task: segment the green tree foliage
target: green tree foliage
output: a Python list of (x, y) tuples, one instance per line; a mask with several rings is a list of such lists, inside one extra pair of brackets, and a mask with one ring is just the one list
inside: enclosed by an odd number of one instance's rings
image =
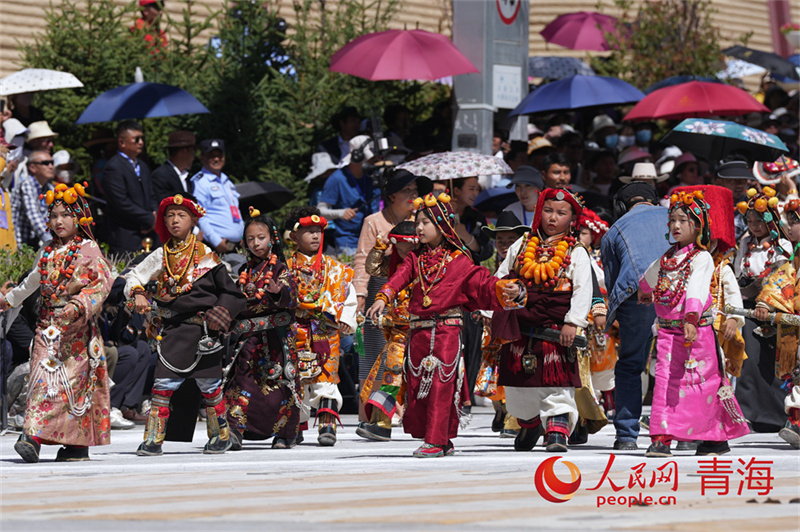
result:
[(270, 180), (288, 187), (298, 195), (297, 203), (304, 202), (306, 193), (304, 181), (315, 145), (335, 134), (329, 120), (344, 104), (356, 107), (362, 114), (381, 113), (388, 104), (404, 103), (419, 123), (428, 117), (434, 104), (449, 97), (449, 87), (411, 82), (372, 82), (348, 75), (329, 71), (330, 55), (359, 35), (384, 30), (397, 9), (397, 0), (342, 0), (330, 4), (323, 0), (292, 0), (296, 23), (288, 29), (279, 12), (287, 7), (286, 1), (234, 0), (220, 13), (213, 13), (201, 3), (184, 0), (181, 18), (162, 17), (161, 28), (169, 35), (169, 45), (158, 50), (145, 42), (143, 30), (130, 30), (138, 14), (136, 1), (123, 6), (112, 0), (67, 0), (47, 11), (47, 30), (23, 49), (25, 66), (70, 71), (85, 83), (84, 88), (39, 93), (34, 103), (44, 109), (51, 126), (61, 134), (57, 142), (77, 156), (86, 170), (90, 161), (82, 146), (93, 130), (114, 124), (72, 126), (81, 113), (96, 96), (111, 88), (132, 82), (136, 65), (142, 68), (145, 80), (176, 85), (190, 92), (208, 107), (210, 114), (145, 120), (146, 148), (154, 163), (165, 161), (166, 134), (177, 127), (192, 129), (201, 138), (223, 138), (228, 149), (226, 172), (236, 180)]
[[(711, 76), (724, 67), (720, 46), (721, 34), (719, 28), (713, 24), (711, 17), (715, 11), (709, 0), (658, 0), (639, 2), (631, 0), (613, 0), (613, 6), (620, 11), (616, 31), (607, 35), (607, 40), (613, 52), (606, 58), (592, 57), (592, 66), (598, 74), (622, 78), (640, 88), (645, 88), (660, 80), (673, 76), (684, 75)], [(602, 10), (603, 6), (599, 4), (598, 9)]]

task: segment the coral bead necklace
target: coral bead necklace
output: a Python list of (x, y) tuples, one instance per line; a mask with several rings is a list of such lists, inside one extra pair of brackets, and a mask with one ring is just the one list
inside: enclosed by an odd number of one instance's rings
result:
[[(670, 307), (674, 307), (679, 301), (685, 292), (686, 283), (691, 272), (691, 265), (693, 258), (702, 250), (697, 246), (692, 245), (692, 249), (688, 251), (684, 257), (679, 259), (674, 256), (678, 250), (678, 244), (674, 244), (661, 258), (658, 279), (656, 286), (653, 292), (654, 300), (659, 304)], [(678, 275), (674, 282), (669, 278), (668, 273), (674, 272)]]
[[(56, 250), (52, 244), (47, 246), (42, 256), (39, 261), (38, 268), (40, 275), (40, 284), (42, 288), (43, 299), (47, 307), (58, 298), (58, 293), (66, 291), (66, 286), (74, 274), (75, 268), (72, 263), (80, 247), (82, 239), (78, 234), (71, 241), (65, 244), (66, 250), (61, 267), (57, 269), (55, 262), (57, 257), (52, 256), (53, 252)], [(48, 276), (48, 262), (54, 270), (54, 275)]]
[[(256, 271), (255, 267), (247, 268), (240, 273), (239, 280), (239, 285), (243, 292), (250, 298), (255, 298), (259, 300), (263, 297), (265, 291), (263, 287), (268, 284), (273, 277), (273, 268), (277, 261), (277, 255), (271, 254), (267, 260), (263, 261), (262, 267)], [(265, 272), (269, 267), (269, 271)]]
[(576, 241), (574, 237), (565, 236), (556, 242), (552, 242), (548, 244), (537, 236), (530, 236), (525, 245), (520, 267), (518, 272), (520, 277), (532, 282), (537, 285), (554, 288), (563, 270), (571, 264), (571, 258), (568, 252), (571, 247), (575, 245)]

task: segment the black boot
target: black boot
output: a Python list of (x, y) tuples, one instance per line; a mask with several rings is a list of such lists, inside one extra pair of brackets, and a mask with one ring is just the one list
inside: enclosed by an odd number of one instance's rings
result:
[(23, 432), (14, 446), (14, 449), (26, 463), (37, 463), (39, 460), (40, 444), (30, 436)]
[(237, 451), (242, 450), (243, 446), (243, 436), (241, 432), (237, 428), (233, 427), (229, 427), (230, 436), (231, 444), (231, 451)]
[(790, 419), (785, 425), (779, 432), (779, 436), (785, 441), (794, 449), (800, 449), (800, 428), (796, 423), (795, 425)]
[(567, 439), (563, 433), (559, 432), (547, 432), (547, 438), (545, 442), (546, 450), (548, 452), (567, 452)]
[(336, 401), (328, 398), (322, 399), (317, 410), (317, 415), (319, 426), (318, 443), (322, 446), (334, 446), (337, 440), (336, 432), (338, 417), (338, 409)]
[(144, 435), (144, 441), (138, 448), (136, 452), (137, 456), (158, 456), (163, 454), (162, 449), (162, 445), (165, 436), (167, 423), (169, 418), (169, 411), (170, 399), (173, 392), (153, 391), (151, 403), (151, 407), (149, 412)]
[(515, 438), (514, 445), (514, 449), (517, 451), (521, 451), (525, 452), (533, 449), (543, 432), (543, 429), (541, 423), (534, 428), (521, 427), (521, 428)]
[(68, 445), (61, 448), (57, 451), (56, 462), (64, 462), (85, 461), (89, 461), (89, 452), (88, 447), (79, 447)]
[(583, 418), (579, 418), (578, 422), (575, 428), (571, 434), (569, 438), (569, 445), (577, 445), (586, 444), (588, 440), (589, 433), (587, 424)]
[(505, 407), (502, 401), (493, 401), (493, 405), (495, 409), (495, 415), (492, 421), (491, 428), (492, 432), (500, 432), (503, 430), (506, 413)]
[(716, 442), (714, 441), (704, 441), (699, 443), (695, 454), (697, 456), (715, 456), (725, 454), (731, 451), (727, 442), (727, 441)]

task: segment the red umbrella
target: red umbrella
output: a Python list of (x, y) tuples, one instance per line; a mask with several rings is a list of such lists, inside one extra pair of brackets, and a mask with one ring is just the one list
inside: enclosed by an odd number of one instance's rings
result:
[(454, 75), (479, 72), (475, 67), (453, 44), (446, 36), (421, 30), (388, 30), (361, 36), (346, 45), (332, 56), (330, 70), (350, 74), (370, 80), (433, 80)]
[(559, 16), (547, 25), (540, 33), (547, 42), (557, 44), (575, 50), (589, 50), (604, 51), (609, 50), (605, 35), (606, 32), (612, 33), (616, 31), (616, 21), (614, 17), (594, 12), (585, 12), (570, 13)]
[(700, 118), (714, 116), (730, 116), (745, 115), (752, 112), (770, 112), (767, 108), (747, 92), (731, 85), (696, 81), (665, 87), (652, 92), (634, 106), (624, 119), (625, 121), (638, 120)]

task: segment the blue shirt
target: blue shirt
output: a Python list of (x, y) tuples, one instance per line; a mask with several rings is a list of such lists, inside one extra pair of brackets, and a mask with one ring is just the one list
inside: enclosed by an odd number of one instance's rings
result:
[(213, 247), (219, 246), (223, 238), (231, 242), (238, 242), (242, 240), (244, 225), (239, 208), (239, 194), (226, 174), (222, 173), (218, 176), (203, 167), (200, 172), (191, 178), (194, 185), (194, 195), (198, 202), (206, 211), (206, 215), (200, 218), (198, 224), (203, 233), (205, 240)]
[(374, 186), (371, 179), (367, 177), (357, 180), (346, 166), (337, 170), (329, 176), (325, 183), (319, 202), (324, 203), (334, 209), (358, 208), (358, 212), (352, 220), (336, 219), (334, 232), (337, 247), (353, 248), (357, 247), (364, 218), (369, 215), (380, 210), (380, 192)]
[(660, 206), (637, 205), (618, 220), (603, 237), (601, 245), (601, 254), (608, 296), (608, 308), (607, 323), (613, 323), (616, 311), (620, 304), (631, 296), (636, 297), (639, 281), (651, 264), (665, 253), (671, 244), (664, 236), (668, 231), (668, 208)]

